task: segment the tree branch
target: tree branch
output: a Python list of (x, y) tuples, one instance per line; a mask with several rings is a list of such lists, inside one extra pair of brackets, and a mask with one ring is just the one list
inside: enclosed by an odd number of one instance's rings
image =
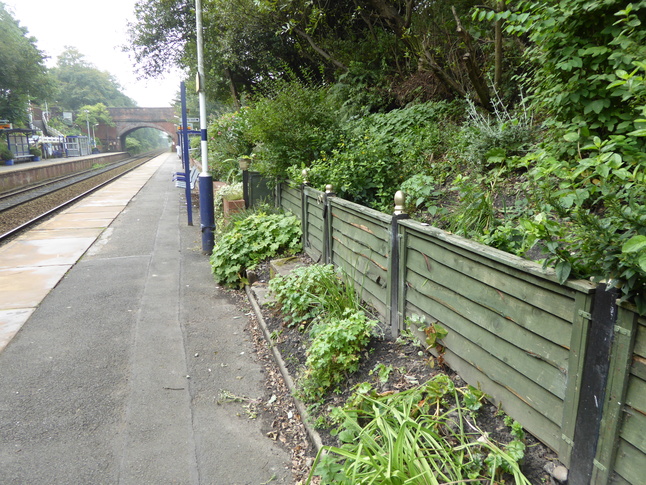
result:
[(349, 68), (339, 61), (335, 59), (328, 53), (320, 47), (314, 42), (313, 38), (304, 31), (296, 27), (295, 26), (294, 30), (297, 34), (304, 38), (317, 53), (340, 69), (347, 71)]

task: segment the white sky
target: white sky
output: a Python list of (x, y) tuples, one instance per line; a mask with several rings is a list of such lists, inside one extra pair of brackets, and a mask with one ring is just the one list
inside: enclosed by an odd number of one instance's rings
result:
[(65, 46), (73, 46), (83, 55), (86, 60), (100, 70), (109, 72), (116, 78), (125, 94), (135, 100), (140, 107), (166, 107), (171, 105), (180, 85), (181, 77), (178, 72), (169, 73), (163, 78), (138, 81), (133, 64), (127, 53), (121, 52), (121, 46), (127, 43), (127, 21), (134, 21), (133, 11), (136, 0), (3, 0), (12, 14), (21, 26), (28, 29), (28, 35), (36, 38), (38, 48), (51, 58), (46, 61), (47, 67), (54, 67), (57, 58), (62, 52)]

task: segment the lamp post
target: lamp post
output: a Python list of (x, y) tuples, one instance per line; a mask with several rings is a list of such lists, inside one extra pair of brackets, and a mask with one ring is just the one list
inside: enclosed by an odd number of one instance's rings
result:
[(89, 110), (84, 110), (84, 111), (86, 115), (87, 132), (88, 140), (90, 136), (89, 116)]
[(196, 0), (196, 16), (198, 72), (196, 80), (196, 87), (199, 97), (201, 145), (202, 171), (199, 176), (200, 211), (202, 234), (202, 249), (204, 253), (209, 254), (212, 252), (214, 245), (214, 233), (215, 225), (214, 208), (213, 181), (212, 177), (208, 172), (207, 122), (206, 109), (206, 99), (204, 81), (204, 64), (203, 41), (202, 9), (201, 0)]

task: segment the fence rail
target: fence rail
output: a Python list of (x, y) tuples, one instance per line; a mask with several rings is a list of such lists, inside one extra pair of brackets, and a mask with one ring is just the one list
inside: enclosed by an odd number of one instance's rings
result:
[(646, 319), (629, 306), (616, 307), (614, 290), (582, 280), (559, 284), (554, 272), (535, 263), (416, 222), (399, 213), (388, 215), (335, 197), (331, 189), (323, 193), (305, 185), (297, 189), (284, 184), (277, 189), (277, 204), (301, 218), (305, 251), (316, 261), (335, 264), (350, 276), (366, 301), (372, 305), (395, 336), (406, 327), (407, 316), (425, 316), (426, 325), (437, 321), (449, 331), (445, 340), (445, 361), (469, 383), (480, 388), (530, 432), (558, 453), (560, 459), (570, 470), (569, 484), (642, 483), (646, 462)]

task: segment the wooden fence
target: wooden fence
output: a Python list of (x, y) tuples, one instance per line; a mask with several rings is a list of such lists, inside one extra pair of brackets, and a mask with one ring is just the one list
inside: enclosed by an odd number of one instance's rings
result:
[(401, 213), (387, 215), (306, 186), (294, 189), (284, 184), (278, 188), (277, 204), (302, 219), (304, 250), (316, 261), (335, 264), (353, 279), (364, 300), (372, 305), (395, 337), (406, 325), (407, 316), (424, 316), (428, 325), (436, 321), (447, 329), (445, 362), (471, 384), (485, 391), (525, 428), (558, 453), (560, 459), (570, 470), (569, 484), (642, 483), (646, 465), (646, 320), (629, 307), (616, 307), (616, 290), (584, 281), (570, 281), (560, 285), (554, 273), (540, 265), (411, 220)]

